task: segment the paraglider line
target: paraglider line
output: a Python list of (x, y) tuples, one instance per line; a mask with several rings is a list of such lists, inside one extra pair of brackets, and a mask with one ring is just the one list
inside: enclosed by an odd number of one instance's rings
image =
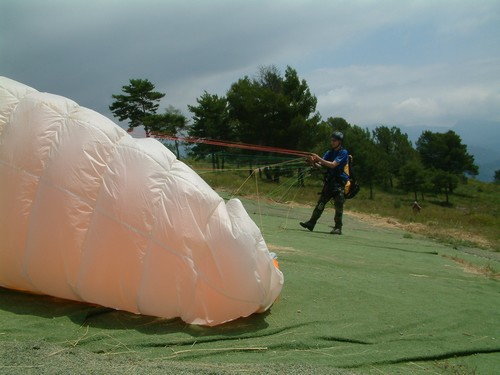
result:
[(151, 136), (158, 139), (164, 139), (176, 141), (180, 141), (190, 143), (195, 143), (212, 145), (225, 147), (229, 147), (259, 151), (270, 152), (275, 153), (292, 155), (304, 157), (310, 156), (312, 154), (309, 152), (300, 151), (276, 147), (268, 146), (229, 141), (217, 140), (206, 138), (184, 137), (173, 136), (160, 133), (151, 133)]

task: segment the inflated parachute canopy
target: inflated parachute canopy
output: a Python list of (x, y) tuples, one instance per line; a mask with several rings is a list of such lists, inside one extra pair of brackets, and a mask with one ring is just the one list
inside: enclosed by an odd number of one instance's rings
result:
[(275, 265), (260, 231), (237, 199), (225, 201), (194, 172), (158, 141), (151, 139), (135, 139), (107, 118), (64, 97), (39, 92), (32, 88), (4, 77), (0, 77), (0, 285), (9, 288), (91, 303), (126, 311), (166, 318), (179, 317), (188, 323), (212, 326), (267, 310), (280, 294), (283, 284), (283, 275)]

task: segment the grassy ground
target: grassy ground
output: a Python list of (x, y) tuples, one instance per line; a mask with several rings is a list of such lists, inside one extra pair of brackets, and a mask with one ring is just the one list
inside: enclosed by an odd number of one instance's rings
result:
[[(302, 229), (297, 222), (307, 219), (312, 209), (308, 204), (316, 200), (320, 181), (306, 180), (305, 188), (296, 188), (285, 178), (278, 184), (245, 179), (247, 173), (237, 172), (242, 176), (227, 178), (228, 174), (211, 174), (212, 186), (225, 186), (219, 192), (224, 198), (239, 195), (247, 210), (261, 230), (270, 250), (276, 252), (285, 280), (283, 292), (269, 311), (212, 328), (187, 325), (178, 319), (168, 320), (136, 315), (50, 297), (27, 294), (0, 288), (0, 374), (375, 374), (441, 374), (450, 375), (495, 374), (500, 367), (500, 313), (499, 285), (500, 261), (498, 252), (470, 246), (473, 241), (435, 241), (412, 230), (413, 225), (421, 224), (426, 228), (432, 228), (428, 221), (442, 220), (425, 216), (429, 211), (445, 209), (430, 199), (422, 202), (423, 210), (419, 216), (412, 216), (409, 197), (376, 193), (375, 200), (367, 199), (365, 191), (348, 203), (343, 236), (329, 235), (333, 212), (328, 208), (313, 233)], [(469, 184), (467, 188), (476, 189), (478, 202), (484, 201), (483, 192), (495, 201), (498, 190), (486, 191), (482, 185)], [(446, 209), (443, 219), (460, 210), (457, 199), (454, 207)], [(384, 216), (394, 211), (401, 212), (401, 218)], [(462, 192), (462, 199), (469, 200), (472, 192)], [(379, 207), (380, 212), (372, 212), (373, 207)]]
[[(276, 252), (285, 278), (284, 291), (269, 311), (212, 328), (189, 326), (177, 319), (169, 320), (137, 315), (79, 303), (0, 289), (0, 374), (80, 374), (97, 373), (120, 374), (448, 374), (493, 374), (500, 366), (500, 317), (499, 280), (500, 262), (414, 234), (390, 225), (381, 225), (352, 214), (346, 214), (344, 235), (335, 237), (329, 234), (332, 210), (328, 208), (314, 232), (305, 231), (297, 224), (308, 217), (312, 207), (253, 199), (243, 199), (244, 206), (261, 229), (270, 250)], [(483, 271), (490, 268), (494, 275)]]

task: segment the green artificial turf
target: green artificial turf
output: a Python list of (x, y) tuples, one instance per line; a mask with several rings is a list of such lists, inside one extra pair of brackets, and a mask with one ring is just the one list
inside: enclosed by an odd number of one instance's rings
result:
[(329, 235), (333, 212), (328, 208), (313, 233), (301, 228), (297, 222), (308, 219), (311, 209), (247, 200), (243, 200), (245, 207), (262, 230), (270, 250), (276, 252), (285, 280), (282, 294), (269, 311), (212, 328), (187, 325), (178, 319), (168, 320), (136, 315), (80, 303), (0, 289), (0, 373), (11, 374), (75, 373), (186, 374), (444, 374), (495, 374), (500, 372), (500, 285), (498, 279), (480, 271), (486, 269), (499, 271), (499, 262), (466, 249), (454, 249), (419, 236), (406, 234), (400, 230), (359, 221), (346, 214), (343, 236)]

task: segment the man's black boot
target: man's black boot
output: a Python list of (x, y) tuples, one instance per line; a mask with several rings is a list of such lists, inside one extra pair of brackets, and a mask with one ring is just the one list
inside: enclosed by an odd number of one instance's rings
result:
[(315, 227), (315, 223), (310, 222), (312, 221), (309, 221), (305, 222), (300, 222), (300, 225), (305, 228), (309, 230), (309, 231), (313, 231), (314, 227)]
[(323, 211), (324, 210), (319, 209), (316, 207), (313, 211), (313, 212), (310, 219), (308, 221), (304, 222), (300, 222), (300, 225), (305, 228), (309, 230), (309, 231), (313, 231), (314, 228), (317, 221), (320, 217)]

